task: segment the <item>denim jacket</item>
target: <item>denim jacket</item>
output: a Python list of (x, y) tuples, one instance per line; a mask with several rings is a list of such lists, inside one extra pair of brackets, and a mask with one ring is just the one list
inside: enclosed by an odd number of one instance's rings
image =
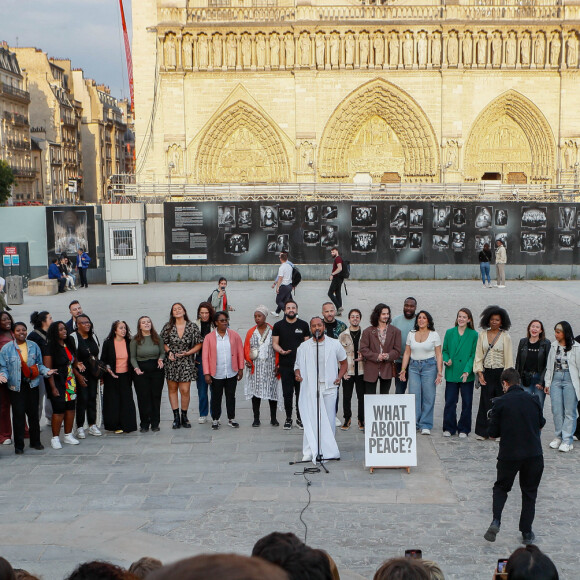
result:
[[(6, 344), (0, 351), (0, 373), (8, 378), (8, 389), (18, 392), (20, 391), (21, 378), (22, 374), (21, 369), (21, 362), (16, 342), (15, 340)], [(49, 369), (43, 365), (41, 351), (37, 344), (31, 341), (27, 340), (28, 354), (28, 366), (38, 365), (39, 373), (44, 376), (48, 376)], [(31, 379), (31, 388), (37, 387), (39, 383), (39, 378)]]

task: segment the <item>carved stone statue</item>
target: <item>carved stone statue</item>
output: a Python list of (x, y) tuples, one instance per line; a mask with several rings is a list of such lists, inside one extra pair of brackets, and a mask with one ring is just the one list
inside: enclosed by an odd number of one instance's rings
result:
[(382, 34), (378, 34), (373, 38), (374, 57), (375, 65), (382, 66), (384, 62), (384, 39)]
[(462, 45), (463, 65), (472, 65), (472, 59), (473, 43), (471, 34), (468, 32), (466, 32), (463, 39)]
[(190, 34), (184, 34), (182, 41), (182, 50), (183, 68), (187, 70), (191, 70), (193, 64), (192, 55), (193, 55), (192, 38)]
[(409, 66), (413, 64), (413, 40), (410, 33), (406, 32), (404, 36), (403, 47), (403, 65)]
[(170, 33), (166, 35), (164, 43), (164, 51), (165, 67), (169, 69), (176, 69), (176, 47), (175, 36)]
[(441, 34), (435, 33), (432, 38), (431, 55), (431, 62), (434, 67), (439, 67), (441, 64), (441, 48), (442, 50)]
[(531, 43), (529, 35), (525, 34), (522, 39), (520, 45), (521, 65), (530, 65), (530, 53)]
[(359, 43), (360, 65), (361, 67), (365, 67), (368, 65), (369, 59), (370, 44), (369, 37), (367, 33), (362, 33), (359, 38)]
[(316, 59), (316, 63), (319, 68), (323, 68), (325, 64), (325, 41), (324, 34), (320, 33), (316, 35), (315, 44)]
[(454, 33), (450, 33), (447, 43), (447, 61), (450, 66), (456, 66), (458, 63), (458, 36)]
[(346, 35), (345, 45), (346, 49), (346, 56), (345, 61), (347, 66), (354, 66), (355, 39), (351, 32)]
[(279, 56), (279, 52), (280, 48), (278, 35), (275, 33), (270, 36), (269, 45), (270, 43), (270, 63), (271, 67), (275, 67), (275, 68), (279, 67), (280, 61)]
[(506, 55), (505, 59), (508, 66), (515, 66), (516, 62), (516, 40), (514, 32), (510, 32), (506, 41)]
[(487, 39), (485, 33), (480, 33), (477, 42), (477, 65), (486, 65), (486, 57)]
[(212, 39), (213, 49), (213, 66), (217, 68), (221, 68), (222, 64), (222, 38), (221, 34), (215, 34)]
[(448, 140), (446, 144), (447, 153), (446, 157), (447, 159), (448, 169), (458, 169), (458, 142), (455, 140)]
[(538, 66), (544, 66), (545, 62), (545, 44), (544, 37), (542, 33), (537, 35), (534, 44), (534, 63)]
[(308, 33), (302, 33), (300, 40), (300, 48), (301, 64), (304, 68), (310, 66), (311, 50), (311, 42)]
[(421, 30), (417, 43), (417, 58), (419, 66), (426, 66), (427, 60), (427, 37), (425, 32)]
[(575, 32), (571, 32), (567, 40), (567, 66), (571, 68), (574, 67), (574, 68), (578, 66), (578, 39)]
[(501, 37), (499, 33), (495, 33), (492, 39), (491, 45), (492, 61), (492, 66), (501, 66), (502, 50), (502, 41)]
[(287, 34), (284, 39), (285, 53), (285, 64), (286, 68), (293, 68), (295, 60), (295, 54), (294, 39), (292, 34)]
[(389, 42), (389, 66), (397, 66), (399, 61), (399, 41), (396, 33), (394, 31), (391, 35)]
[(242, 64), (244, 68), (251, 68), (252, 52), (252, 47), (251, 38), (249, 34), (243, 34), (241, 43), (242, 59)]
[(237, 57), (237, 47), (236, 36), (233, 34), (229, 34), (227, 38), (226, 44), (227, 58), (227, 66), (231, 69), (236, 67)]
[(205, 34), (201, 34), (198, 38), (199, 64), (199, 69), (207, 69), (209, 62), (209, 54), (208, 39)]
[(332, 67), (334, 68), (339, 66), (339, 59), (340, 39), (338, 34), (332, 33), (330, 39), (330, 59)]
[(558, 33), (554, 33), (551, 38), (550, 55), (550, 66), (558, 66), (560, 58), (561, 46), (561, 42)]
[(266, 63), (266, 45), (265, 38), (263, 34), (258, 34), (256, 38), (256, 50), (257, 68), (264, 68)]

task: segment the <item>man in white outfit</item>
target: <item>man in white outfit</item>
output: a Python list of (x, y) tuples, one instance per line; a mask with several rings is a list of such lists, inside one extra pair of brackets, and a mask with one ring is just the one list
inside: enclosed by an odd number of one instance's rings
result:
[[(335, 438), (335, 425), (337, 389), (348, 368), (346, 352), (338, 340), (325, 336), (323, 319), (315, 316), (310, 322), (311, 338), (302, 343), (298, 348), (295, 365), (295, 378), (301, 385), (299, 404), (300, 415), (304, 426), (303, 449), (303, 461), (313, 461), (316, 465), (318, 449), (323, 459), (339, 459), (340, 453)], [(317, 404), (317, 386), (320, 391), (320, 446), (318, 439)]]

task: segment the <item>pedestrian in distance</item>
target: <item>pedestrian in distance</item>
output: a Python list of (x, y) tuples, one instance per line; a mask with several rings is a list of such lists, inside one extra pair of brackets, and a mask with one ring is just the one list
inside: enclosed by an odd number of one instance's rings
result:
[(338, 247), (334, 246), (330, 251), (333, 261), (332, 270), (329, 279), (331, 282), (328, 292), (329, 297), (335, 306), (338, 314), (342, 314), (343, 310), (342, 303), (341, 288), (344, 281), (343, 274), (343, 260), (339, 253)]
[(480, 270), (483, 286), (486, 288), (491, 288), (490, 269), (490, 264), (492, 257), (491, 250), (489, 244), (485, 243), (481, 251), (479, 252), (478, 257), (480, 266)]
[(89, 255), (84, 248), (80, 247), (77, 251), (76, 267), (80, 277), (80, 287), (88, 288), (87, 276), (87, 272), (91, 259)]
[(285, 252), (280, 252), (279, 258), (280, 264), (276, 280), (272, 285), (272, 288), (275, 288), (277, 309), (271, 313), (277, 318), (284, 309), (286, 302), (292, 298), (292, 267), (288, 261), (288, 254)]

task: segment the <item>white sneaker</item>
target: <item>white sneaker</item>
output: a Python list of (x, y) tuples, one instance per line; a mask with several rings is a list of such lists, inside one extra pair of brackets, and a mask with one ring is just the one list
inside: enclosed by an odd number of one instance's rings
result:
[(563, 443), (559, 446), (558, 450), (565, 453), (573, 450), (573, 445), (571, 444)]
[(78, 445), (79, 444), (79, 440), (75, 438), (72, 432), (68, 434), (65, 434), (64, 438), (64, 442), (68, 444), (74, 445)]
[(459, 438), (460, 438), (464, 439), (468, 437), (469, 436), (465, 433), (459, 433)]
[(337, 417), (335, 417), (335, 426), (341, 427), (340, 426), (342, 425), (341, 420)]
[(550, 448), (554, 449), (558, 449), (562, 443), (562, 441), (560, 438), (556, 438), (552, 440), (552, 441), (549, 445)]
[(504, 288), (507, 286), (503, 285), (499, 285), (496, 287), (500, 288)]
[(451, 433), (448, 431), (444, 431), (443, 434), (444, 437), (451, 437)]
[(10, 445), (12, 444), (12, 440), (9, 438), (7, 439), (1, 444), (6, 445)]
[(274, 311), (271, 311), (271, 314), (275, 317), (279, 317), (280, 315), (281, 314)]
[(51, 438), (51, 447), (54, 449), (62, 449), (62, 445), (59, 437), (57, 436)]
[(421, 435), (430, 435), (431, 433), (430, 429), (427, 429), (425, 428), (421, 430)]
[(77, 428), (76, 437), (79, 439), (85, 439), (86, 437), (85, 431), (83, 427), (79, 427), (81, 428)]
[(96, 424), (90, 426), (88, 432), (89, 430), (89, 434), (90, 434), (97, 437), (102, 435), (101, 431), (100, 430), (97, 426)]
[(202, 424), (206, 423), (207, 419), (207, 416), (200, 416), (198, 420), (199, 425), (200, 424)]
[(478, 435), (476, 435), (475, 439), (479, 441), (482, 441), (486, 439), (485, 437)]

